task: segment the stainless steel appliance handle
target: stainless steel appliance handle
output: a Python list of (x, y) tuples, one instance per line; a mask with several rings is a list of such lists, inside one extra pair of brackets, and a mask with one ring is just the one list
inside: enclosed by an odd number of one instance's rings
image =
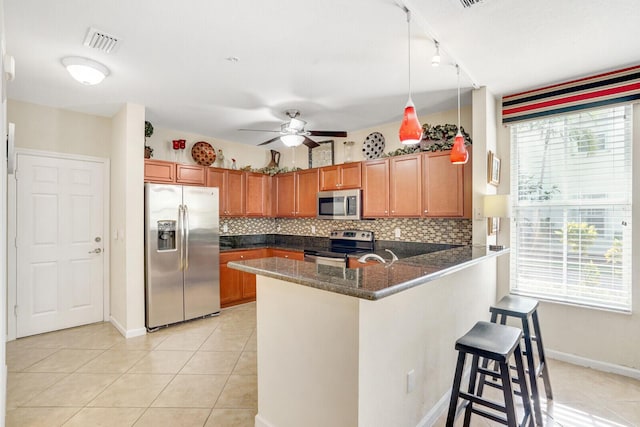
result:
[(185, 233), (185, 257), (184, 268), (186, 271), (189, 267), (189, 228), (190, 230), (189, 217), (188, 206), (184, 204), (183, 210), (184, 208), (185, 225), (184, 223)]
[(180, 244), (180, 253), (179, 264), (180, 262), (179, 268), (181, 272), (183, 270), (184, 250), (184, 226), (183, 209), (183, 205), (178, 205), (178, 228), (180, 235), (179, 246)]

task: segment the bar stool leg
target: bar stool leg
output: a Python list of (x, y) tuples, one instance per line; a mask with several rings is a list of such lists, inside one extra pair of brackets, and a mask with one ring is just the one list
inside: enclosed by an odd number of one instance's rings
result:
[(530, 427), (534, 427), (534, 420), (532, 412), (532, 408), (525, 370), (523, 364), (522, 355), (520, 346), (519, 344), (514, 352), (516, 365), (516, 369), (518, 377), (518, 381), (520, 388), (520, 393), (523, 401), (524, 413), (524, 419), (522, 425), (524, 425), (524, 421), (528, 418)]
[(537, 313), (537, 310), (532, 313), (532, 318), (535, 335), (536, 339), (536, 343), (538, 350), (539, 360), (541, 367), (543, 380), (547, 399), (553, 399), (553, 397), (548, 367), (545, 356), (544, 351), (544, 347), (542, 341), (542, 336), (540, 330)]
[(458, 357), (451, 396), (448, 414), (446, 423), (446, 427), (453, 427), (456, 412), (460, 386), (462, 378), (462, 374), (463, 368), (465, 363), (466, 353), (462, 352), (459, 352)]
[(499, 369), (501, 376), (502, 386), (506, 411), (507, 425), (510, 427), (517, 427), (517, 423), (516, 416), (514, 409), (514, 395), (512, 386), (511, 381), (510, 370), (508, 362), (499, 362)]
[[(473, 395), (477, 393), (475, 393), (477, 380), (479, 359), (479, 355), (473, 355), (472, 361), (472, 365), (469, 380), (468, 393)], [(472, 411), (473, 402), (469, 401), (467, 405), (465, 410), (465, 414), (463, 426), (465, 427), (469, 426), (471, 417)]]
[(525, 347), (527, 363), (529, 374), (529, 384), (531, 388), (531, 392), (534, 400), (533, 404), (536, 423), (541, 426), (543, 425), (542, 413), (537, 383), (536, 365), (534, 359), (528, 318), (522, 318), (522, 325), (524, 336)]

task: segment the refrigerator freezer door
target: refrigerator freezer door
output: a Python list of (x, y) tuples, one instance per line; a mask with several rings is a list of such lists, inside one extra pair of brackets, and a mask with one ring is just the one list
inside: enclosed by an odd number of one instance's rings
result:
[(182, 252), (181, 219), (179, 215), (179, 208), (182, 202), (182, 187), (169, 185), (155, 184), (145, 184), (145, 282), (146, 324), (149, 329), (173, 323), (184, 321), (183, 274), (181, 267), (180, 253)]
[(185, 320), (219, 312), (220, 308), (219, 273), (219, 210), (218, 189), (206, 187), (185, 187), (183, 189), (183, 204), (185, 208), (185, 225), (188, 229), (185, 233), (185, 244), (184, 297)]

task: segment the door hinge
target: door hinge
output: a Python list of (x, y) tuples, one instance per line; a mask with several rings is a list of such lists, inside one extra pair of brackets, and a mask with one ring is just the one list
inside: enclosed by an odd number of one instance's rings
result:
[(19, 178), (19, 172), (18, 170), (14, 170), (14, 179), (17, 181)]
[(17, 319), (18, 315), (18, 305), (14, 305), (14, 317), (16, 317)]
[(17, 248), (18, 248), (18, 241), (16, 236), (14, 239), (14, 247)]

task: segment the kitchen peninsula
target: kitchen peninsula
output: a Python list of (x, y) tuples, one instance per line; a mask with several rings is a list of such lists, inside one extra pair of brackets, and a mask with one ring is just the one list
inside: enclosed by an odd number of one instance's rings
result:
[(256, 427), (313, 426), (405, 426), (428, 425), (445, 405), (455, 366), (454, 341), (478, 320), (488, 320), (488, 306), (495, 301), (496, 258), (509, 251), (489, 252), (483, 247), (465, 246), (402, 259), (396, 262), (355, 269), (337, 268), (283, 258), (267, 258), (229, 263), (229, 267), (257, 275), (258, 385), (258, 408)]

